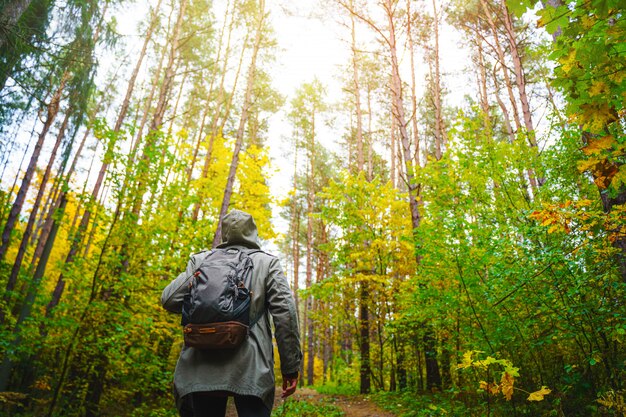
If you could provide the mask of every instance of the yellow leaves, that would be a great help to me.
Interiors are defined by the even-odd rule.
[[[576,59],[576,50],[572,49],[568,54],[560,59],[561,65],[562,65],[562,69],[565,73],[569,73],[574,66],[578,64],[577,60]]]
[[[600,81],[593,81],[591,86],[589,89],[589,95],[592,97],[599,95],[608,93],[609,91],[609,87],[604,82]]]
[[[529,394],[528,401],[539,401],[543,400],[545,395],[549,394],[551,390],[544,386],[538,391],[531,393],[514,387],[515,383],[515,378],[519,376],[519,368],[515,367],[511,361],[507,359],[500,359],[490,356],[484,359],[474,359],[474,355],[482,352],[474,351],[468,351],[463,354],[463,360],[457,365],[457,369],[474,368],[480,370],[484,370],[488,377],[494,366],[499,366],[503,369],[499,383],[495,381],[490,382],[483,380],[479,380],[479,389],[491,395],[502,394],[506,401],[510,401],[516,389]]]
[[[500,391],[500,386],[494,383],[488,383],[485,381],[480,381],[479,384],[479,388],[491,394],[491,395],[495,395],[499,393]]]
[[[474,353],[477,353],[477,351],[468,351],[463,354],[463,358],[462,362],[457,365],[457,368],[460,369],[468,368],[472,366],[473,360],[472,362],[472,357]]]
[[[549,205],[546,205],[546,209],[541,211],[534,211],[529,217],[539,222],[541,226],[545,227],[549,226],[548,231],[549,234],[559,231],[566,233],[566,234],[571,232],[570,224],[571,220],[561,216],[559,211],[549,208]],[[559,208],[566,208],[572,203],[569,201],[561,204]]]
[[[540,401],[544,400],[544,396],[550,394],[551,390],[545,386],[543,386],[540,390],[530,393],[527,399],[529,401]]]
[[[607,150],[611,150],[614,144],[616,143],[614,137],[610,135],[607,135],[602,137],[589,139],[589,143],[581,149],[587,155],[597,155]]]
[[[505,397],[507,401],[510,401],[512,398],[514,388],[513,386],[515,381],[512,375],[507,372],[503,372],[500,384],[503,396]]]
[[[619,414],[626,415],[626,402],[624,398],[624,391],[622,390],[619,391],[609,390],[598,399],[597,402],[607,408],[613,410]]]
[[[617,120],[617,116],[614,108],[610,107],[610,103],[605,101],[600,102],[586,103],[579,106],[583,113],[578,115],[578,122],[582,124],[584,129],[593,132],[599,132],[603,130],[605,126]]]

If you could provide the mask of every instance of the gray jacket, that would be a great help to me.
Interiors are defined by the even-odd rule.
[[[207,391],[227,391],[239,395],[259,396],[270,410],[273,405],[275,388],[272,332],[269,315],[273,318],[282,374],[295,374],[300,368],[302,357],[294,299],[286,278],[277,258],[263,252],[257,252],[250,255],[254,265],[250,286],[252,294],[250,313],[251,322],[259,321],[251,327],[248,339],[237,349],[230,351],[200,350],[183,346],[174,374],[174,387],[177,400],[192,392]],[[223,243],[217,247],[233,246],[259,249],[256,224],[249,214],[234,209],[223,218]],[[197,265],[206,255],[205,251],[191,256],[186,269],[164,289],[161,298],[163,308],[181,315],[183,298],[189,288],[188,283]]]

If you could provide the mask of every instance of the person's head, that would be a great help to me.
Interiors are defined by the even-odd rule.
[[[259,249],[260,247],[257,227],[252,216],[244,211],[233,209],[223,217],[221,243],[218,247],[222,247],[234,245],[240,245],[255,249]]]

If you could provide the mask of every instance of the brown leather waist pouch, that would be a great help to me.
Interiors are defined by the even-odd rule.
[[[187,324],[183,329],[185,346],[200,349],[232,349],[241,345],[248,335],[248,326],[236,321],[229,322],[198,324]]]

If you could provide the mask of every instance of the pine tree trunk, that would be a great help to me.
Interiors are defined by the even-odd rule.
[[[213,247],[216,247],[221,241],[221,231],[223,219],[227,213],[230,203],[239,160],[239,155],[243,145],[245,129],[249,116],[252,104],[252,97],[254,85],[256,77],[256,64],[258,53],[261,47],[261,42],[263,38],[263,31],[265,27],[265,0],[260,0],[259,5],[259,13],[253,49],[249,68],[245,95],[241,115],[237,132],[235,145],[226,184],[219,215],[217,228],[213,240]]]
[[[353,83],[357,124],[356,138],[357,144],[357,170],[359,173],[363,172],[364,166],[363,132],[363,120],[361,105],[361,98],[358,67],[358,57],[356,41],[355,20],[354,16],[350,14],[351,20],[351,43],[352,55]]]
[[[28,166],[6,222],[2,234],[2,241],[0,247],[0,262],[4,261],[10,242],[11,235],[15,227],[15,224],[20,213],[28,190],[33,177],[43,144],[48,132],[58,113],[62,94],[69,78],[69,74],[67,71],[63,76],[59,87],[54,94],[47,106],[47,116],[36,144]],[[14,288],[15,283],[6,286],[9,292]]]
[[[504,51],[500,43],[498,32],[490,10],[485,0],[479,0],[483,11],[493,35],[494,41],[493,47],[497,55],[505,82],[505,86],[508,93],[513,113],[513,118],[517,130],[521,129],[518,107],[516,103],[515,95],[513,91],[513,84],[510,77],[505,57]]]
[[[417,114],[418,110],[417,105],[417,87],[415,73],[416,70],[415,65],[415,47],[412,30],[412,22],[413,20],[411,8],[411,0],[407,0],[407,37],[409,48],[411,76],[411,96],[412,124],[413,142],[415,146],[415,153],[414,162],[415,166],[420,166],[420,154],[419,133],[417,121]]]
[[[435,44],[433,60],[435,72],[434,77],[434,89],[435,113],[435,130],[436,142],[435,146],[436,152],[435,156],[437,160],[440,160],[443,154],[442,148],[446,146],[447,138],[443,117],[442,102],[440,66],[439,49],[439,18],[435,0],[431,1],[433,6],[434,24],[433,22]]]
[[[218,53],[216,62],[219,62],[221,54],[221,46],[223,42],[223,34],[228,20],[230,19],[226,44],[221,72],[220,82],[216,104],[212,118],[208,136],[209,142],[201,174],[202,179],[207,178],[212,160],[213,149],[216,137],[221,134],[225,123],[229,118],[232,101],[236,91],[246,49],[242,48],[231,92],[225,103],[224,102],[225,82],[226,74],[230,72],[228,66],[230,61],[231,41],[235,19],[233,15],[235,12],[235,7],[229,16],[229,8],[227,5],[224,17],[224,25],[221,32]],[[194,206],[192,217],[193,222],[197,221],[200,209],[200,203],[198,200]],[[246,33],[243,45],[247,44],[249,33]],[[209,108],[207,105],[207,112]]]
[[[360,372],[360,394],[368,394],[371,390],[371,382],[370,378],[371,374],[370,351],[370,335],[369,326],[370,322],[369,315],[369,281],[361,281],[359,291],[359,318]]]
[[[418,238],[416,234],[421,222],[421,218],[417,198],[418,186],[415,180],[415,176],[409,137],[407,132],[402,91],[402,83],[400,77],[396,46],[395,24],[393,14],[393,5],[391,0],[386,0],[384,4],[385,11],[388,19],[389,33],[388,43],[391,61],[392,81],[391,85],[392,101],[392,111],[400,132],[400,142],[402,146],[406,183],[408,189],[409,203],[414,238],[416,246],[418,243]],[[432,355],[427,355],[427,379],[431,384],[440,386],[441,380],[435,351]],[[417,265],[421,260],[416,256]],[[434,336],[430,335],[430,330],[428,336],[434,340]]]
[[[26,227],[23,234],[21,243],[12,268],[5,294],[10,293],[14,287],[18,277],[34,225],[37,218],[38,211],[41,205],[41,202],[45,192],[56,157],[56,154],[64,137],[69,119],[70,111],[68,110],[61,126],[51,153],[47,167],[42,178],[41,183],[30,213]]]
[[[484,120],[483,124],[488,142],[491,141],[492,133],[493,135],[491,124],[491,115],[488,97],[487,82],[487,73],[484,58],[484,54],[482,44],[482,39],[479,35],[476,29],[476,40],[478,61],[479,79],[480,102]],[[510,121],[509,124],[509,131],[510,127]]]
[[[147,47],[158,22],[158,14],[162,0],[159,1],[152,14],[141,51],[129,80],[124,100],[122,102],[114,127],[114,133],[119,134],[127,115],[131,100],[135,87],[136,80],[147,51]],[[65,260],[65,269],[73,263],[76,255],[80,250],[86,232],[93,213],[90,204],[88,204],[81,218],[79,226],[71,240],[70,249]],[[116,142],[111,142],[105,153],[104,159],[93,187],[90,198],[92,202],[96,201],[99,194],[110,163],[110,155]],[[49,317],[52,311],[58,304],[65,288],[65,283],[63,271],[58,278],[50,300],[46,308],[46,317]],[[73,164],[74,167],[88,133],[87,131]],[[73,168],[69,172],[73,172]]]
[[[520,100],[526,132],[530,146],[537,147],[534,128],[532,120],[532,116],[527,93],[526,92],[526,78],[524,73],[520,54],[517,41],[514,32],[512,19],[505,2],[503,0],[502,5],[503,19],[510,48],[510,53],[512,58]]]

